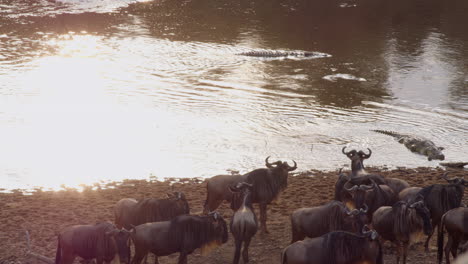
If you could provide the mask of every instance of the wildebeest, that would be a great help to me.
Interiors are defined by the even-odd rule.
[[[185,215],[178,216],[169,221],[155,222],[138,225],[131,230],[131,236],[135,246],[135,255],[132,261],[133,264],[139,264],[149,251],[156,255],[155,264],[159,263],[157,257],[160,256],[166,256],[178,252],[180,253],[178,263],[183,264],[187,264],[187,256],[193,252],[197,248],[207,249],[227,242],[228,237],[226,221],[216,212],[205,216]]]
[[[375,182],[380,185],[387,185],[393,192],[396,196],[402,190],[409,187],[409,184],[405,181],[400,179],[394,178],[387,178],[374,174],[365,172],[364,160],[369,158],[373,152],[368,148],[369,154],[365,154],[362,150],[357,151],[353,149],[347,152],[345,150],[346,147],[343,147],[342,152],[344,154],[351,160],[351,175],[347,175],[341,172],[340,169],[339,178],[335,185],[335,200],[345,201],[347,195],[342,193],[345,186],[349,188],[354,185],[369,184],[372,179]]]
[[[464,207],[460,207],[458,208],[452,209],[447,212],[442,216],[439,229],[438,230],[438,263],[441,264],[444,252],[446,256],[446,263],[450,264],[450,252],[455,259],[457,256],[457,250],[460,243],[461,242],[468,239],[468,208]],[[447,230],[448,240],[444,248],[443,249],[444,237],[444,229]]]
[[[400,263],[400,258],[403,254],[403,264],[407,263],[406,262],[408,246],[416,242],[420,238],[422,231],[425,235],[432,233],[432,226],[430,220],[430,214],[421,197],[420,200],[414,203],[410,204],[403,201],[398,202],[392,206],[383,206],[374,212],[372,225],[383,240],[389,240],[397,246],[397,264]]]
[[[351,174],[351,178],[358,177],[360,174],[365,173],[363,161],[366,159],[370,158],[370,157],[372,153],[371,149],[368,148],[369,153],[365,154],[362,150],[356,151],[355,149],[345,152],[346,147],[345,145],[342,149],[342,153],[346,155],[351,161],[351,170],[352,170]]]
[[[342,202],[336,201],[331,201],[324,205],[310,208],[301,208],[294,211],[291,216],[292,239],[291,244],[306,237],[312,238],[320,236],[330,232],[339,230],[353,232],[357,233],[361,231],[364,225],[368,223],[366,214],[368,209],[366,204],[363,208],[350,210]]]
[[[312,238],[308,238],[304,240],[295,242],[284,249],[282,253],[282,264],[308,264],[312,263],[323,264],[339,264],[358,263],[379,264],[383,263],[382,251],[377,232],[373,231],[365,231],[360,235],[344,231],[335,231],[326,234],[320,237]]]
[[[261,232],[268,233],[266,225],[267,215],[267,205],[271,203],[279,194],[283,190],[287,187],[288,172],[296,170],[298,164],[294,161],[294,166],[291,167],[287,162],[277,161],[273,163],[269,163],[268,156],[265,161],[267,168],[256,169],[241,176],[239,175],[230,176],[224,175],[218,175],[208,180],[207,185],[207,199],[206,199],[204,212],[215,210],[221,203],[224,199],[230,201],[232,196],[228,188],[232,185],[241,181],[243,181],[253,185],[252,196],[252,203],[259,203],[260,213]]]
[[[230,187],[230,189],[234,194],[231,204],[231,207],[235,212],[231,219],[230,225],[230,229],[235,241],[235,251],[233,263],[237,264],[239,261],[242,245],[244,242],[244,248],[242,254],[244,263],[249,263],[248,249],[251,239],[257,232],[257,220],[252,205],[252,196],[251,198],[252,185],[244,182],[242,182]]]
[[[371,184],[369,185],[355,185],[351,188],[343,187],[350,195],[352,201],[346,201],[346,206],[353,208],[362,208],[366,203],[368,206],[367,215],[370,222],[372,222],[373,213],[382,206],[387,206],[392,205],[396,202],[396,198],[392,190],[386,185],[380,185],[376,184],[373,180],[370,180]]]
[[[78,256],[86,260],[96,259],[97,264],[101,264],[104,262],[109,262],[119,257],[121,263],[130,263],[129,231],[123,230],[118,230],[113,224],[106,222],[93,225],[77,225],[66,228],[59,234],[55,263],[58,264],[72,264],[76,256]]]
[[[424,196],[424,201],[430,212],[432,224],[435,230],[436,225],[440,229],[439,224],[442,217],[445,213],[451,209],[456,208],[461,206],[461,202],[464,194],[464,187],[468,185],[468,182],[461,178],[448,179],[446,172],[442,176],[449,184],[445,185],[441,184],[436,184],[425,187],[417,194]],[[433,232],[428,236],[428,237],[424,245],[427,253],[429,250],[429,242]]]
[[[145,223],[163,221],[167,221],[179,215],[188,214],[190,213],[189,205],[186,199],[184,194],[180,192],[175,192],[172,194],[168,194],[168,198],[162,199],[150,198],[146,198],[141,200],[136,204],[131,207],[131,212],[132,216],[130,225],[139,225]],[[130,228],[126,222],[123,227],[130,229]]]

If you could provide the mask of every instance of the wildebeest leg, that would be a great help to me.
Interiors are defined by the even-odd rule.
[[[434,232],[435,228],[435,225],[431,232],[428,236],[424,244],[426,254],[427,253],[429,252],[429,242]],[[438,232],[440,227],[438,223],[437,225],[437,230]]]
[[[75,255],[71,253],[62,251],[62,256],[59,262],[57,263],[60,264],[72,264],[75,258]]]
[[[261,231],[264,233],[269,233],[266,226],[267,216],[267,205],[265,204],[260,203],[259,205],[260,211],[260,215]]]
[[[187,253],[183,252],[180,252],[178,263],[179,264],[187,264]]]
[[[447,243],[445,245],[444,252],[445,250],[446,259],[446,263],[449,264],[450,264],[450,252],[452,251],[453,243],[453,239],[451,235],[449,233]]]
[[[235,241],[235,252],[233,262],[233,264],[238,264],[239,262],[240,256],[242,245],[242,240],[236,238]]]
[[[408,243],[403,243],[403,264],[406,264],[407,255],[408,249],[408,245],[409,247]]]
[[[451,248],[451,252],[454,259],[457,257],[457,252],[459,245],[460,240],[459,237],[453,237],[453,243]]]
[[[135,249],[135,257],[134,255],[132,262],[130,263],[135,264],[140,264],[144,257],[148,256],[147,251],[136,248]]]
[[[244,240],[244,248],[242,253],[243,255],[243,260],[244,264],[248,263],[249,261],[248,251],[249,245],[251,241],[251,238],[249,238]]]
[[[397,242],[396,246],[397,248],[396,263],[399,264],[400,262],[400,257],[402,254],[402,247],[401,243]]]
[[[154,261],[155,264],[159,264],[158,257],[157,255],[154,255],[155,259],[155,263]]]

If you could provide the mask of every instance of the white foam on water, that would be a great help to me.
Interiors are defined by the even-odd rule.
[[[367,81],[366,79],[361,77],[357,77],[353,75],[349,74],[337,73],[339,74],[327,75],[323,77],[322,78],[329,81],[335,82],[339,79],[349,80],[353,80],[363,82]]]

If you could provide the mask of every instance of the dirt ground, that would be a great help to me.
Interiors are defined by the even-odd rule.
[[[54,259],[57,242],[57,233],[65,227],[78,224],[91,224],[101,221],[113,221],[113,207],[120,198],[131,197],[139,199],[146,197],[164,198],[166,193],[177,190],[185,193],[191,208],[191,213],[200,213],[206,196],[206,183],[199,179],[173,179],[162,181],[128,180],[122,183],[113,183],[94,190],[90,187],[81,192],[74,190],[51,192],[38,191],[30,195],[24,195],[20,192],[8,193],[0,193],[0,221],[2,228],[0,232],[0,264],[13,263],[37,263],[35,259],[25,256],[26,243],[25,230],[30,232],[32,252]],[[270,234],[264,235],[257,233],[250,246],[250,255],[251,263],[279,263],[282,249],[288,245],[291,239],[289,216],[295,209],[321,205],[331,200],[334,195],[334,185],[337,178],[337,172],[310,171],[290,176],[288,187],[268,208],[268,225]],[[383,176],[404,179],[413,186],[424,186],[446,182],[440,177],[445,172],[441,169],[428,168],[386,170],[371,168],[369,172],[380,172]],[[204,263],[208,264],[232,262],[234,247],[231,235],[228,242],[205,256],[201,256],[199,249],[189,256],[189,263]],[[436,263],[436,255],[435,236],[431,239],[432,248],[427,255],[420,244],[409,253],[408,263]],[[388,242],[384,246],[385,256],[385,263],[395,263],[395,256]],[[451,169],[448,177],[462,177],[468,175],[468,171]],[[223,204],[219,209],[228,222],[232,214],[227,204]],[[176,263],[178,254],[174,254],[168,257],[159,258],[161,263]],[[468,199],[465,190],[464,204]],[[258,216],[258,207],[255,208]],[[153,263],[152,258],[148,263]]]

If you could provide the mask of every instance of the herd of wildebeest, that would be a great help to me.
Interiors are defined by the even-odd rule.
[[[345,174],[340,170],[336,184],[334,200],[320,206],[295,210],[291,215],[291,244],[284,249],[281,255],[281,263],[296,264],[316,263],[331,264],[360,263],[383,263],[382,242],[391,241],[396,247],[396,263],[406,263],[409,246],[427,236],[424,245],[427,253],[430,239],[437,225],[438,263],[442,263],[444,252],[446,263],[450,263],[450,254],[456,259],[460,244],[468,239],[468,208],[462,206],[462,198],[468,182],[461,178],[449,178],[445,172],[442,176],[448,184],[436,184],[424,187],[412,187],[404,180],[367,173],[362,162],[370,157],[372,152],[348,150],[344,146],[342,151],[351,161],[351,172]],[[243,175],[217,175],[207,180],[207,196],[202,215],[191,215],[188,201],[182,192],[173,192],[163,199],[147,198],[138,201],[131,198],[124,198],[117,202],[114,209],[115,223],[104,222],[93,225],[70,226],[59,234],[55,263],[71,264],[77,255],[86,260],[96,259],[97,263],[108,262],[118,258],[120,262],[138,264],[150,253],[154,254],[156,264],[159,256],[165,256],[179,252],[178,263],[187,263],[187,256],[197,249],[207,250],[228,241],[228,229],[226,221],[215,211],[223,201],[229,201],[233,213],[228,226],[235,243],[234,264],[239,262],[241,255],[244,263],[249,263],[249,245],[258,230],[267,234],[267,207],[287,186],[289,172],[298,168],[295,160],[293,166],[281,161],[271,162],[267,157],[265,161],[266,168],[256,169]],[[260,214],[258,220],[252,204],[259,204]],[[133,243],[134,247],[133,258],[129,246]],[[444,232],[449,237],[444,246]]]

